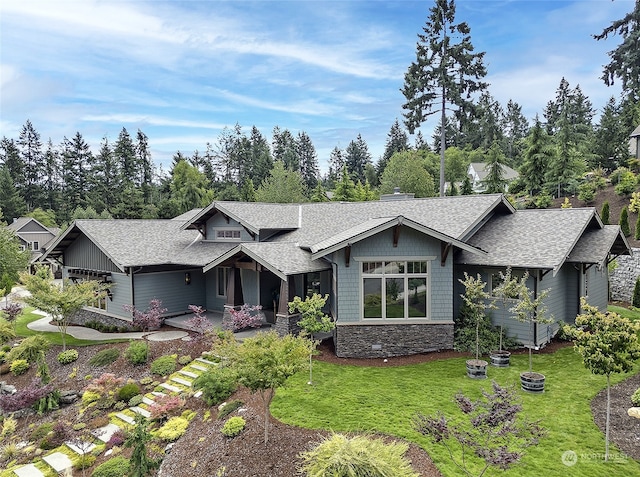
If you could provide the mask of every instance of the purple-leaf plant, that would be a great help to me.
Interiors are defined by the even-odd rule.
[[[54,386],[51,384],[44,385],[40,379],[35,379],[30,385],[21,390],[20,390],[13,394],[0,395],[0,408],[3,412],[8,413],[31,407],[42,398],[54,391]]]
[[[197,341],[204,339],[207,332],[213,328],[213,324],[209,321],[205,314],[204,314],[206,310],[202,307],[197,305],[189,305],[188,307],[191,312],[194,313],[194,317],[186,321],[186,325],[197,333],[197,336],[193,339]]]
[[[519,416],[523,408],[516,400],[515,388],[511,387],[502,387],[493,381],[493,394],[483,390],[483,399],[473,401],[461,394],[456,395],[455,400],[461,412],[466,416],[468,420],[453,423],[440,412],[434,416],[425,416],[419,413],[414,419],[414,428],[422,434],[432,438],[434,442],[445,446],[453,462],[465,476],[483,476],[491,466],[506,470],[518,462],[524,454],[524,449],[537,444],[545,432],[539,425],[538,421],[529,421]],[[484,462],[479,464],[464,457],[472,453]],[[463,448],[461,453],[454,454],[454,449]]]
[[[263,309],[261,305],[256,305],[252,306],[244,303],[239,310],[231,309],[230,312],[230,317],[225,317],[222,324],[224,329],[235,331],[246,328],[259,328],[262,324],[262,319],[260,315],[256,313]]]
[[[133,320],[133,325],[139,328],[144,332],[159,328],[162,323],[162,316],[167,310],[166,308],[162,308],[162,304],[161,300],[153,298],[155,299],[150,300],[149,305],[146,311],[137,310],[133,305],[123,305],[124,310],[132,314]]]
[[[17,318],[22,312],[23,308],[21,304],[15,302],[11,302],[1,311],[7,321],[12,323],[15,328],[15,322]]]

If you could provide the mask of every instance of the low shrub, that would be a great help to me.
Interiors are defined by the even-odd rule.
[[[191,356],[189,355],[183,355],[178,358],[178,363],[183,366],[187,365],[188,364],[193,360]]]
[[[30,366],[28,361],[24,359],[16,359],[11,362],[10,367],[10,371],[13,375],[18,376],[26,373]]]
[[[97,466],[90,476],[93,477],[121,477],[128,474],[129,466],[129,460],[121,455],[110,459]]]
[[[84,454],[76,457],[73,462],[73,468],[76,470],[82,470],[92,467],[95,462],[96,456],[89,454]]]
[[[153,361],[150,368],[153,374],[163,376],[167,376],[175,371],[177,367],[177,355],[165,355],[167,356],[162,356]]]
[[[215,368],[200,375],[193,383],[194,389],[202,390],[203,394],[202,396],[205,402],[210,406],[219,404],[228,398],[236,389],[236,376],[234,372],[228,368]]]
[[[109,423],[109,419],[106,415],[102,415],[91,419],[88,423],[88,427],[91,429],[96,429],[104,427],[108,425]]]
[[[140,384],[146,386],[152,384],[154,381],[155,380],[151,377],[147,376],[147,377],[142,378],[139,380]]]
[[[61,352],[57,355],[57,359],[60,364],[64,365],[69,364],[77,360],[79,356],[79,354],[77,350],[73,349],[71,349]]]
[[[38,426],[32,430],[29,437],[31,441],[35,441],[43,438],[47,436],[53,429],[53,423],[47,422],[49,423],[44,423]]]
[[[0,319],[0,343],[5,343],[11,341],[16,338],[16,334],[14,328],[12,324],[3,319]]]
[[[129,407],[132,407],[140,405],[143,401],[143,395],[141,394],[137,394],[129,399],[128,404]]]
[[[11,416],[4,417],[2,424],[2,430],[0,433],[0,441],[6,437],[10,436],[14,434],[17,428],[17,420]]]
[[[631,397],[631,400],[634,406],[640,406],[640,388],[638,388],[633,394]]]
[[[80,431],[86,428],[87,427],[86,423],[82,422],[80,422],[73,425],[72,428],[75,431]]]
[[[20,450],[16,442],[11,442],[1,447],[0,448],[0,461],[9,461],[15,459],[18,455]]]
[[[132,364],[137,365],[146,364],[148,357],[148,348],[147,344],[143,341],[132,341],[129,345],[125,352],[125,358]]]
[[[244,430],[246,423],[245,419],[239,416],[235,416],[228,419],[223,426],[221,430],[222,434],[226,437],[231,438],[236,436],[240,434]]]
[[[132,382],[133,383],[128,383],[121,387],[117,392],[117,400],[122,401],[129,401],[133,397],[140,394],[140,388],[137,384]]]
[[[397,443],[387,444],[381,439],[373,439],[366,436],[360,436],[350,437],[339,434],[333,434],[325,439],[313,448],[300,454],[303,461],[302,470],[308,477],[318,477],[328,475],[341,476],[345,475],[364,476],[374,475],[378,477],[417,477],[418,475],[412,470],[410,462],[403,456],[409,446],[404,443]]]
[[[90,366],[95,367],[103,367],[108,365],[114,362],[118,359],[120,353],[118,349],[110,348],[100,351],[90,358],[88,362]]]
[[[150,418],[153,420],[158,420],[167,418],[172,413],[182,408],[185,404],[185,400],[178,396],[165,395],[159,397],[149,406]]]
[[[0,363],[4,363],[6,360],[6,354],[8,354],[4,351],[0,351]]]
[[[124,431],[122,429],[118,429],[118,430],[114,432],[106,444],[106,448],[108,449],[112,448],[116,446],[122,446],[124,443],[126,439],[126,435]]]
[[[25,338],[16,346],[9,351],[6,357],[6,362],[11,362],[18,359],[23,359],[30,363],[35,363],[38,359],[42,351],[43,352],[47,352],[52,344],[44,337],[39,334]]]
[[[101,398],[101,394],[100,393],[95,391],[87,390],[82,394],[81,401],[83,406],[85,407],[91,404],[92,403],[96,402]]]
[[[189,420],[183,417],[177,417],[177,416],[169,419],[163,426],[159,428],[155,436],[167,442],[172,442],[177,440],[185,433],[187,429],[189,424]]]
[[[217,414],[218,419],[221,419],[238,409],[245,403],[239,400],[234,400],[229,402],[222,405],[219,409],[218,416]]]
[[[52,384],[43,385],[39,378],[36,379],[28,386],[19,390],[15,393],[10,395],[8,394],[0,395],[0,410],[6,413],[9,413],[34,406],[41,399],[54,392],[54,388]]]

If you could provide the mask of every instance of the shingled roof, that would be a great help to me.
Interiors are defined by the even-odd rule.
[[[461,264],[501,266],[506,267],[548,269],[556,273],[568,258],[587,229],[594,230],[602,230],[603,226],[594,208],[570,208],[566,209],[521,210],[514,214],[494,217],[467,242],[489,253],[484,257],[464,251],[457,255],[456,262]],[[596,241],[589,238],[578,251],[586,257],[587,253],[579,251]],[[593,238],[601,238],[600,234],[593,234]],[[600,254],[594,251],[590,255]]]

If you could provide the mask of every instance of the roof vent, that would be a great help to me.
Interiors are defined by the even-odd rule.
[[[396,194],[400,194],[400,189],[401,191],[400,187],[394,187],[393,192],[393,194],[398,195]]]
[[[414,199],[415,193],[402,193],[400,187],[394,187],[392,194],[384,194],[380,196],[380,201],[401,200],[407,200]]]

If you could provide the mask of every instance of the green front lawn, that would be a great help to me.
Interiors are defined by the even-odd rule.
[[[608,305],[608,311],[617,313],[623,317],[625,317],[632,321],[636,321],[640,320],[640,311],[627,308],[615,305]]]
[[[516,384],[519,390],[519,373],[528,367],[527,354],[511,357],[511,368],[488,368],[489,379],[485,381],[472,380],[466,377],[465,358],[443,360],[403,367],[359,367],[334,365],[318,361],[314,362],[314,386],[307,385],[307,376],[303,372],[290,380],[288,388],[278,391],[271,407],[274,416],[286,423],[309,428],[339,431],[375,431],[404,438],[417,443],[425,448],[443,474],[449,476],[461,475],[459,470],[453,466],[445,449],[440,445],[434,444],[412,429],[411,420],[418,411],[427,415],[441,410],[445,415],[455,417],[459,415],[457,406],[453,401],[454,395],[460,391],[471,397],[479,397],[482,389],[490,390],[491,378],[502,385]],[[484,475],[531,476],[583,476],[587,477],[640,475],[640,463],[627,458],[615,463],[605,463],[597,457],[604,455],[604,435],[594,424],[589,403],[597,392],[606,386],[606,377],[593,375],[583,367],[580,357],[572,348],[565,348],[555,353],[534,356],[534,370],[546,374],[545,392],[541,395],[531,395],[518,390],[527,416],[531,419],[539,419],[548,432],[538,446],[527,450],[522,462],[507,472],[488,473]],[[572,449],[578,456],[578,463],[571,467],[564,466],[561,459],[562,454]],[[613,375],[612,383],[621,381],[628,375]],[[619,452],[612,444],[610,451],[614,455]]]

